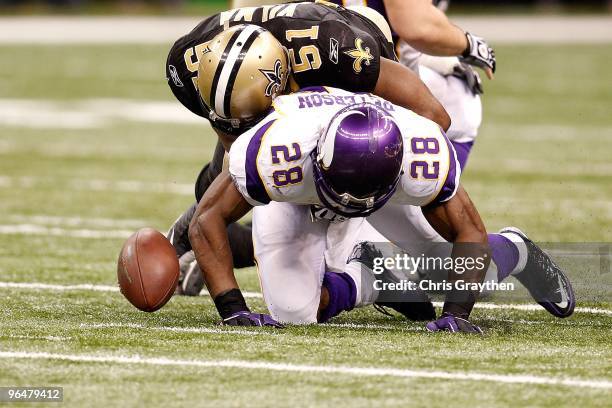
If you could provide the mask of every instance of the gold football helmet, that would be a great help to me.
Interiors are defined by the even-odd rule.
[[[230,134],[240,133],[253,125],[255,121],[269,109],[274,98],[285,90],[289,71],[289,64],[287,51],[271,33],[257,25],[237,25],[223,31],[212,39],[200,57],[197,80],[197,87],[202,103],[210,112],[210,118],[220,128]]]

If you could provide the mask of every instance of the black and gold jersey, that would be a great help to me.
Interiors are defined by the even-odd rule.
[[[375,24],[358,14],[339,6],[323,1],[312,2],[301,2],[230,10],[212,16],[204,20],[190,32],[176,41],[169,53],[166,66],[166,74],[168,83],[177,99],[192,112],[204,117],[208,115],[201,103],[197,91],[196,82],[199,59],[211,39],[226,28],[239,24],[253,24],[265,28],[287,49],[292,70],[292,77],[298,87],[321,86],[330,86],[356,92],[372,92],[378,79],[381,58],[396,59],[393,46]]]

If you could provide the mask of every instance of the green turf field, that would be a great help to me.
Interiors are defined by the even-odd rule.
[[[597,313],[578,312],[568,320],[556,320],[544,312],[507,309],[476,309],[472,318],[487,331],[484,337],[425,333],[422,325],[389,318],[367,308],[342,315],[326,326],[290,327],[283,330],[221,328],[210,298],[175,298],[155,315],[138,312],[112,287],[116,281],[116,257],[126,234],[144,225],[164,230],[192,200],[191,183],[215,144],[210,129],[203,124],[153,121],[158,114],[136,111],[137,102],[173,102],[163,71],[167,46],[0,46],[0,78],[0,381],[0,385],[63,385],[66,406],[143,406],[149,404],[211,406],[311,406],[341,404],[348,406],[566,406],[570,401],[585,407],[609,405],[612,383],[612,304],[609,298],[577,305],[598,307]],[[463,180],[490,231],[516,224],[540,242],[612,242],[612,93],[612,55],[608,46],[562,47],[503,47],[498,47],[499,69],[496,81],[485,84],[485,122]],[[238,272],[244,290],[259,292],[256,273],[250,269]],[[610,272],[585,283],[610,294]],[[248,298],[251,308],[264,312],[264,302],[259,298]],[[104,285],[92,287],[28,286],[17,283],[57,285]],[[578,277],[584,272],[578,262],[569,273]],[[87,116],[87,110],[107,114]]]

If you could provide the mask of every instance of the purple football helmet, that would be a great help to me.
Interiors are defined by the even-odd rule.
[[[400,131],[392,116],[383,109],[371,103],[361,103],[346,107],[335,115],[319,141],[317,148],[312,154],[316,191],[320,200],[327,207],[344,217],[360,217],[367,216],[381,207],[394,193],[400,178],[403,154],[403,139]]]

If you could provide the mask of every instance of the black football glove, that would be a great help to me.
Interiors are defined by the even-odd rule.
[[[468,32],[465,33],[468,42],[468,46],[459,59],[466,63],[482,68],[490,68],[493,73],[496,71],[496,60],[494,51],[483,38],[473,35]]]
[[[265,314],[255,313],[250,312],[246,311],[237,312],[227,318],[223,319],[221,323],[222,325],[233,326],[266,326],[278,328],[283,328],[284,326],[275,320],[270,316]]]
[[[467,320],[467,319],[455,316],[449,313],[443,313],[439,319],[426,324],[426,329],[431,332],[446,331],[455,333],[459,332],[477,334],[484,334],[481,328]]]
[[[267,326],[280,328],[284,327],[280,323],[274,320],[271,316],[257,313],[252,313],[247,306],[243,296],[239,289],[231,289],[216,296],[214,300],[215,305],[222,319],[221,324],[229,326]]]
[[[483,94],[483,88],[482,81],[479,75],[471,66],[463,62],[454,66],[452,75],[464,81],[471,92],[475,95]]]

